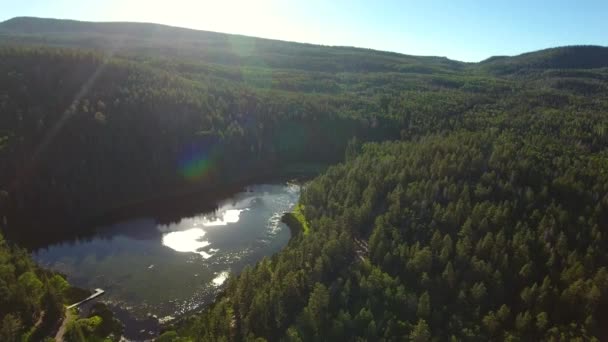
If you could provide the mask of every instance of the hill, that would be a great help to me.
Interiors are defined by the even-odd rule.
[[[300,236],[274,258],[263,261],[231,281],[226,292],[212,308],[178,326],[179,335],[208,340],[249,340],[258,337],[268,340],[370,340],[399,341],[404,339],[429,341],[431,336],[454,340],[561,340],[575,338],[594,340],[601,335],[608,291],[608,278],[605,233],[608,180],[601,170],[608,166],[604,153],[589,153],[546,136],[521,136],[510,133],[480,133],[461,132],[445,136],[429,136],[417,142],[395,142],[365,145],[358,157],[330,169],[311,183],[302,195],[301,205],[311,228],[309,234]]]
[[[407,56],[394,53],[346,47],[329,47],[265,39],[172,27],[158,24],[136,23],[98,23],[51,19],[20,17],[0,23],[0,29],[6,40],[17,40],[21,43],[37,43],[91,48],[107,50],[119,54],[138,54],[140,58],[148,55],[180,58],[234,66],[253,66],[323,72],[374,71],[397,71],[406,65],[412,66],[445,68],[449,69],[462,67],[463,63],[452,61],[445,58]]]
[[[596,46],[566,46],[562,47],[553,48],[527,53],[512,57],[493,57],[479,63],[481,68],[496,74],[519,74],[529,72],[533,70],[554,69],[591,69],[604,68],[608,67],[608,47]]]
[[[360,49],[324,47],[273,41],[145,24],[102,24],[28,18],[19,18],[0,24],[3,33],[0,67],[4,76],[2,105],[6,114],[1,118],[6,144],[2,151],[1,186],[8,194],[4,204],[10,223],[35,227],[38,222],[51,222],[65,230],[69,225],[130,203],[144,201],[153,197],[206,189],[258,177],[291,162],[334,162],[341,159],[348,139],[356,136],[365,141],[399,137],[405,128],[415,134],[426,130],[429,124],[453,125],[449,122],[431,123],[425,112],[447,109],[442,115],[449,115],[491,100],[508,82],[468,74],[439,64],[443,59],[405,56]],[[185,176],[183,170],[202,163],[214,166],[194,177]],[[129,43],[112,50],[105,44],[129,36]],[[439,98],[450,99],[433,110],[427,103]],[[399,105],[399,96],[408,98],[408,106]],[[251,46],[247,54],[237,54],[242,46]],[[180,43],[181,36],[198,42]],[[22,228],[13,233],[27,235],[28,230]],[[177,32],[175,39],[165,39],[165,35]],[[38,213],[35,218],[25,214],[33,211]]]
[[[335,164],[311,182],[302,195],[297,218],[305,221],[308,233],[295,236],[283,251],[230,279],[225,292],[213,306],[174,325],[160,340],[404,340],[554,340],[603,338],[608,294],[606,259],[607,190],[608,90],[606,47],[563,47],[468,64],[435,57],[420,57],[353,48],[316,46],[137,23],[95,23],[18,17],[0,24],[0,212],[7,237],[21,241],[57,235],[80,226],[71,225],[128,204],[184,192],[201,191],[280,174],[293,162]]]

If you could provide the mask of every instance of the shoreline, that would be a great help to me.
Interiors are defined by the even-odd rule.
[[[287,165],[280,170],[257,174],[251,177],[246,177],[227,183],[220,183],[207,186],[195,186],[162,193],[156,196],[135,200],[117,205],[100,211],[100,213],[84,219],[74,220],[62,218],[53,221],[39,222],[34,222],[18,225],[18,229],[11,234],[7,234],[11,240],[31,251],[65,240],[89,237],[97,233],[104,233],[97,228],[123,220],[140,217],[152,217],[160,222],[172,222],[175,218],[189,215],[205,210],[213,210],[218,202],[244,190],[248,186],[260,183],[271,183],[291,181],[303,181],[313,178],[330,164],[315,164],[313,169],[309,169],[305,172],[293,172],[293,165]],[[53,234],[37,239],[27,232],[33,232],[40,226],[50,227]]]

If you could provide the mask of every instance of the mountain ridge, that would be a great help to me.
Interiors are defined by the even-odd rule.
[[[274,44],[288,44],[311,48],[324,48],[409,58],[435,60],[453,63],[477,66],[485,66],[492,65],[501,70],[506,67],[500,65],[506,63],[523,63],[527,66],[538,65],[549,57],[560,59],[580,57],[590,52],[600,53],[602,62],[591,63],[591,67],[608,67],[608,47],[599,45],[567,45],[541,49],[514,55],[501,55],[491,56],[478,62],[465,62],[443,56],[415,55],[391,51],[352,46],[327,45],[257,37],[244,34],[235,34],[189,28],[149,22],[109,21],[102,21],[98,22],[69,19],[62,19],[26,16],[21,16],[8,19],[0,23],[0,33],[25,34],[45,34],[49,35],[60,34],[81,30],[80,33],[95,34],[130,35],[155,34],[165,36],[179,34],[181,39],[196,38],[200,39],[204,37],[217,39],[235,37],[254,40]],[[549,65],[559,68],[561,64],[549,62]],[[589,64],[582,63],[584,69]]]
[[[367,52],[416,58],[423,58],[449,60],[453,62],[466,63],[459,61],[450,59],[444,56],[423,56],[406,54],[392,51],[353,46],[333,45],[328,45],[284,40],[251,36],[244,34],[237,34],[183,27],[149,22],[107,21],[98,22],[69,19],[61,19],[37,17],[24,16],[22,17],[16,17],[0,22],[0,32],[4,31],[12,33],[39,33],[43,29],[53,29],[57,31],[48,31],[45,33],[62,33],[69,32],[77,26],[81,28],[88,28],[87,33],[96,33],[93,29],[102,29],[109,32],[120,34],[126,33],[113,30],[111,26],[119,26],[132,29],[131,34],[138,34],[136,28],[142,31],[138,33],[146,33],[145,30],[154,30],[161,34],[177,33],[194,36],[199,35],[210,35],[246,38],[269,42],[291,44],[311,47],[339,49],[344,50],[353,50],[361,52]],[[22,25],[34,24],[43,25],[38,29],[27,28]]]

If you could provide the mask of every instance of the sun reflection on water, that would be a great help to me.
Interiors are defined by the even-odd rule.
[[[241,212],[248,210],[246,207],[245,209],[229,209],[216,216],[212,219],[206,216],[199,218],[190,218],[184,219],[175,225],[165,226],[158,228],[162,231],[169,231],[163,234],[162,239],[162,244],[178,252],[185,252],[196,253],[200,255],[205,259],[212,257],[220,249],[211,248],[207,251],[202,250],[212,244],[204,238],[207,232],[201,227],[227,226],[226,225],[239,222]],[[185,227],[193,227],[185,230],[173,230],[178,227]]]

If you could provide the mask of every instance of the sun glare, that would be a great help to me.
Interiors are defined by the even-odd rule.
[[[113,16],[133,20],[133,17],[138,17],[138,21],[155,22],[165,23],[176,26],[232,33],[242,33],[252,30],[257,31],[261,30],[266,31],[274,26],[272,20],[267,20],[276,14],[277,7],[274,0],[250,1],[235,0],[219,1],[176,0],[169,3],[163,2],[152,2],[140,0],[118,1],[115,6],[122,8],[121,13],[117,13]]]

